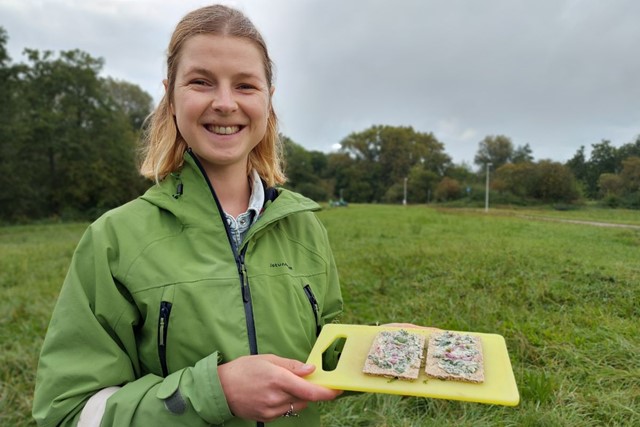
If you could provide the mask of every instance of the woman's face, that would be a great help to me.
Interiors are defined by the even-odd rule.
[[[266,77],[261,52],[251,41],[241,38],[207,34],[192,36],[182,47],[177,68],[175,87],[171,108],[176,120],[178,129],[187,144],[199,158],[210,177],[220,172],[241,170],[245,173],[249,153],[262,140],[266,131],[272,92]]]

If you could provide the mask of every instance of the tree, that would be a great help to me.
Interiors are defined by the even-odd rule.
[[[605,173],[599,177],[598,184],[599,189],[602,197],[606,198],[609,197],[619,197],[623,195],[624,191],[624,183],[619,174]]]
[[[640,156],[632,156],[622,161],[623,168],[620,175],[624,188],[627,193],[634,193],[640,191]]]
[[[288,178],[287,187],[304,195],[318,201],[327,200],[328,196],[327,188],[321,177],[325,172],[323,168],[326,164],[326,158],[322,160],[317,152],[309,152],[289,138],[280,134],[280,138],[283,143],[287,178]]]
[[[599,177],[601,173],[619,173],[619,163],[618,154],[616,149],[609,140],[603,140],[597,144],[592,144],[592,149],[590,159],[591,172]]]
[[[365,202],[380,201],[388,197],[387,192],[390,188],[402,183],[414,166],[418,165],[441,176],[451,163],[450,157],[444,152],[444,145],[440,142],[430,133],[420,133],[409,127],[374,126],[364,131],[351,134],[342,140],[340,152],[347,155],[352,161],[348,169],[350,176],[346,187],[353,187],[356,180],[363,180],[367,182],[359,182],[357,192],[354,188],[351,200]]]
[[[501,191],[508,192],[518,197],[525,198],[530,197],[534,194],[537,183],[536,164],[529,162],[521,162],[519,163],[507,163],[496,170],[493,187]]]
[[[527,142],[524,146],[518,146],[514,151],[511,159],[512,163],[529,163],[533,161],[532,151],[530,146]]]
[[[19,179],[19,174],[27,166],[23,164],[22,147],[26,146],[23,142],[26,128],[19,125],[18,114],[23,108],[23,99],[20,95],[20,82],[17,77],[18,69],[12,65],[6,46],[8,42],[8,36],[5,30],[0,26],[0,189],[0,219],[8,219],[16,216],[11,214],[16,209],[28,211],[25,205],[24,192],[28,190],[28,183]]]
[[[617,150],[618,158],[621,162],[626,159],[630,157],[640,157],[640,135],[638,135],[635,141],[630,143],[624,144]]]
[[[510,194],[522,201],[531,200],[538,200],[544,202],[572,202],[580,198],[577,181],[571,170],[568,166],[549,160],[543,160],[536,163],[531,162],[517,163],[508,163],[500,167],[496,172],[492,188],[501,192]]]
[[[611,145],[611,141],[603,140],[599,143],[593,144],[590,158],[586,160],[583,145],[578,151],[571,160],[567,162],[568,167],[572,170],[576,177],[583,185],[587,196],[591,198],[596,198],[601,197],[602,193],[599,189],[600,177],[604,174],[619,174],[623,168],[623,160],[631,156],[640,156],[640,135],[635,142],[624,145],[618,149]]]
[[[569,168],[560,163],[549,160],[543,160],[537,163],[535,171],[535,184],[532,196],[545,202],[571,202],[577,200],[580,196],[576,180]]]
[[[352,165],[356,162],[349,155],[343,152],[335,152],[327,155],[327,174],[333,177],[333,192],[329,193],[331,197],[336,197],[345,196],[344,190],[348,188],[350,183],[350,172]],[[345,200],[353,201],[349,197],[348,193]]]
[[[285,168],[288,181],[288,186],[293,189],[303,182],[313,182],[317,179],[312,170],[311,165],[311,161],[309,153],[301,146],[289,138],[283,135],[280,135],[284,150]]]
[[[585,154],[585,147],[581,145],[576,153],[566,164],[571,170],[576,178],[577,179],[582,182],[586,185],[588,178],[588,167],[587,160]]]
[[[103,82],[106,90],[114,102],[129,119],[131,128],[136,131],[140,131],[145,119],[151,112],[153,108],[153,100],[151,96],[137,85],[108,77]]]
[[[456,165],[451,165],[447,168],[445,172],[445,176],[455,179],[462,183],[466,183],[468,184],[477,180],[477,175],[473,171],[470,165],[463,162],[462,164]]]
[[[460,198],[462,191],[460,184],[457,180],[448,177],[444,177],[438,184],[435,190],[435,196],[436,200],[443,201],[447,201],[454,200]]]
[[[512,159],[514,151],[513,144],[509,137],[502,135],[495,136],[486,136],[483,140],[479,142],[479,147],[474,159],[474,163],[479,166],[479,170],[482,171],[487,163],[492,163],[494,169],[496,169],[510,161]]]
[[[408,179],[408,200],[412,203],[430,203],[434,197],[437,184],[443,177],[435,171],[422,165],[415,165],[410,171]]]
[[[322,152],[318,151],[310,151],[310,163],[313,173],[317,176],[324,178],[328,178],[327,172],[328,162],[327,155]]]
[[[617,174],[621,169],[616,148],[612,146],[610,141],[606,140],[602,140],[600,143],[592,144],[592,149],[590,159],[587,168],[587,180],[586,182],[589,195],[595,198],[598,196],[598,186],[599,178],[601,175],[606,173]]]
[[[6,46],[8,42],[8,35],[5,29],[0,26],[0,69],[4,69],[8,66],[11,59],[8,53]]]
[[[417,164],[411,168],[407,178],[407,199],[409,203],[427,203],[432,201],[436,186],[442,177],[433,171],[426,168],[421,164]],[[404,179],[402,181],[394,184],[387,189],[382,201],[386,203],[401,203],[404,198],[404,192],[405,188]]]
[[[99,74],[104,62],[78,50],[60,52],[57,56],[51,52],[26,49],[27,63],[11,66],[11,84],[2,87],[12,90],[6,100],[12,100],[12,124],[0,126],[1,132],[10,129],[11,137],[2,139],[0,171],[10,173],[9,178],[3,177],[1,183],[8,190],[0,197],[3,202],[0,211],[2,218],[10,220],[55,216],[59,217],[92,218],[104,211],[123,203],[138,195],[147,186],[135,168],[135,146],[139,135],[132,128],[130,119],[109,94]],[[4,204],[5,197],[13,202]]]

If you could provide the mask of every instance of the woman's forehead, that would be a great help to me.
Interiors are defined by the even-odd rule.
[[[186,73],[196,70],[234,70],[239,73],[249,74],[259,78],[267,79],[264,57],[259,46],[252,40],[240,37],[209,34],[198,34],[187,39],[183,45],[179,56],[178,65],[179,72]]]

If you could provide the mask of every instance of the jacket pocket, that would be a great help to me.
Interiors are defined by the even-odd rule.
[[[166,357],[167,351],[167,339],[169,323],[172,305],[172,303],[163,300],[160,305],[160,310],[158,326],[158,354],[163,377],[168,376],[168,370]]]
[[[312,309],[316,325],[316,337],[320,334],[322,326],[321,327],[319,316],[319,306],[316,298],[309,284],[306,284],[303,289]]]

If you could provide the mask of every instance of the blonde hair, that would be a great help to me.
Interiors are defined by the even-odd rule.
[[[174,93],[177,70],[182,47],[189,38],[199,34],[211,34],[238,37],[250,40],[257,46],[262,55],[265,72],[269,88],[273,88],[273,64],[268,54],[266,43],[252,22],[238,10],[223,5],[213,5],[194,10],[186,15],[177,25],[170,40],[167,55],[167,81],[165,93],[155,110],[147,119],[143,136],[142,159],[139,170],[142,175],[157,182],[182,167],[184,153],[188,146],[178,129],[170,107]],[[283,171],[282,146],[278,133],[278,120],[270,101],[266,132],[264,137],[249,154],[247,172],[254,168],[269,187],[287,181]]]

